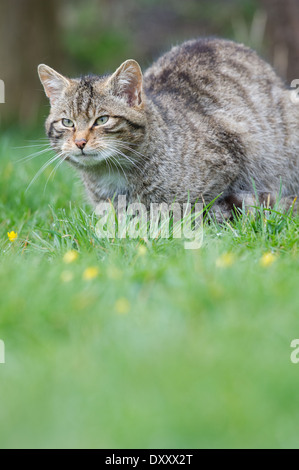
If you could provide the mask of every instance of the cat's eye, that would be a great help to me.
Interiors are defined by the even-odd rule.
[[[104,124],[108,122],[109,116],[105,115],[103,116],[102,116],[96,119],[95,124],[94,122],[94,126],[99,126]]]
[[[66,127],[70,127],[68,128],[74,127],[74,122],[72,120],[65,118],[63,119],[62,120],[62,124]]]

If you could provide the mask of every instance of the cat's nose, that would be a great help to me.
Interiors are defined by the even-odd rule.
[[[87,142],[87,140],[85,139],[81,139],[79,140],[75,140],[75,143],[78,148],[82,150],[83,150]]]

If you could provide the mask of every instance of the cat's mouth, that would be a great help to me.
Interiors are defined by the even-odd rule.
[[[96,149],[98,150],[91,149],[89,150],[83,149],[79,151],[73,150],[67,152],[67,156],[65,159],[67,160],[75,166],[82,167],[102,166],[104,164],[111,168],[114,166],[121,168],[136,167],[137,169],[137,165],[132,159],[132,157],[127,156],[125,153],[114,148],[112,149],[106,148],[102,150]]]
[[[100,164],[105,160],[105,157],[98,152],[92,151],[86,151],[82,150],[79,152],[73,152],[68,154],[66,158],[68,161],[76,165],[85,166],[99,165]]]
[[[81,157],[79,156],[87,156],[85,157],[92,156],[96,156],[99,154],[95,152],[87,152],[83,150],[81,150],[81,153],[77,156]]]

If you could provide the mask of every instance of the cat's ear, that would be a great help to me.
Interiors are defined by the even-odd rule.
[[[52,104],[58,99],[65,88],[70,85],[70,81],[65,77],[61,75],[53,69],[46,65],[40,64],[38,67],[38,72],[40,80],[44,88],[46,95],[50,100],[51,104]]]
[[[110,88],[113,95],[117,96],[126,101],[128,105],[132,107],[136,106],[140,106],[142,103],[142,85],[143,81],[142,74],[139,64],[134,60],[128,60],[123,63],[109,79],[108,81],[108,85]]]

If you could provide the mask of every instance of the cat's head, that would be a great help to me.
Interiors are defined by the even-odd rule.
[[[39,65],[38,70],[39,76],[51,105],[51,110],[46,122],[46,131],[53,147],[65,159],[80,167],[87,167],[104,164],[108,158],[120,158],[124,164],[130,165],[130,161],[139,154],[135,149],[144,139],[146,121],[144,107],[144,95],[142,85],[142,73],[138,64],[133,60],[127,60],[111,76],[84,76],[79,79],[70,79],[63,76],[51,68],[43,64]],[[126,158],[132,148],[132,157]]]

